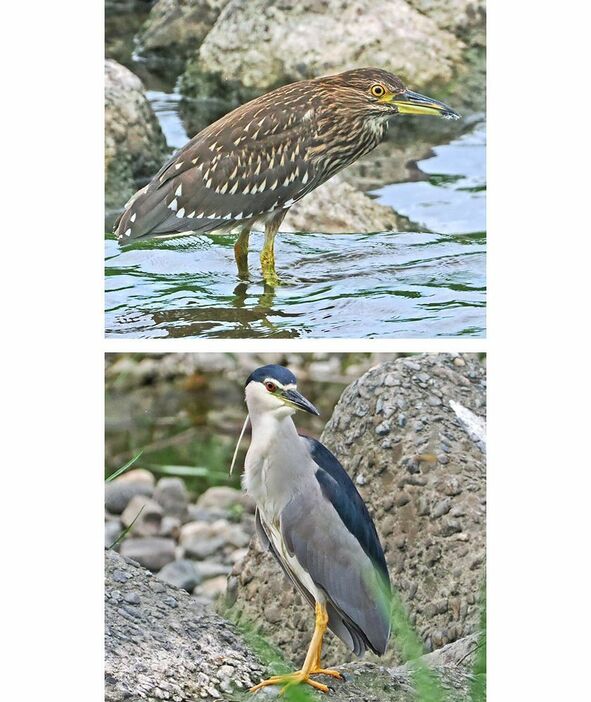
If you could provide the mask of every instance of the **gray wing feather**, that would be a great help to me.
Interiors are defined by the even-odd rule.
[[[307,492],[305,498],[301,494],[294,496],[282,511],[280,518],[281,531],[290,554],[294,554],[300,564],[309,574],[314,582],[326,595],[328,602],[338,616],[338,620],[331,624],[329,612],[329,627],[358,655],[362,655],[367,646],[380,655],[385,651],[390,630],[389,601],[374,565],[351,533],[347,530],[336,511],[320,492]],[[342,636],[343,628],[348,632],[347,637]]]
[[[315,598],[291,569],[274,547],[265,526],[264,521],[258,509],[255,514],[256,532],[262,547],[271,552],[281,567],[285,575],[289,578],[313,609],[315,605]],[[345,619],[329,601],[326,605],[329,618],[329,629],[344,642],[347,647],[358,655],[362,655],[366,647],[363,638],[356,632],[354,627],[347,627]]]

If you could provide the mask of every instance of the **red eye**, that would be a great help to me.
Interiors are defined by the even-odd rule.
[[[270,392],[275,392],[275,391],[277,388],[277,386],[273,383],[269,381],[268,381],[264,383],[266,389]]]

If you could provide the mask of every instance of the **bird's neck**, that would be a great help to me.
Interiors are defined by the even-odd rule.
[[[297,437],[297,430],[290,414],[278,414],[266,412],[257,413],[256,411],[249,411],[250,420],[252,429],[252,435],[251,444],[256,444],[265,448],[277,441],[290,441]]]
[[[269,523],[273,523],[287,502],[302,483],[301,472],[307,463],[303,443],[300,438],[291,416],[279,416],[266,413],[259,414],[251,413],[252,437],[245,461],[245,469],[243,477],[243,486],[255,501]]]

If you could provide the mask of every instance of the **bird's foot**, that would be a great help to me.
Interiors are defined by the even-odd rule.
[[[309,673],[312,675],[325,675],[339,679],[344,679],[342,675],[339,671],[332,669],[315,668]]]
[[[328,686],[314,680],[309,676],[312,674],[302,670],[290,674],[278,675],[262,681],[256,685],[250,688],[250,692],[256,692],[264,687],[272,685],[278,685],[282,686],[281,695],[289,687],[304,683],[327,694],[329,690]],[[325,671],[315,671],[314,674],[330,674]],[[337,671],[330,671],[331,674],[336,673],[340,677]]]

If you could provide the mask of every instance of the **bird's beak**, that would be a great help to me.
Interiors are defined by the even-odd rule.
[[[282,397],[286,404],[290,405],[296,408],[317,416],[320,414],[313,404],[306,399],[301,393],[294,389],[287,389],[282,392]]]
[[[436,115],[448,119],[459,119],[461,116],[445,104],[436,100],[406,89],[405,92],[392,96],[391,103],[396,106],[399,114],[428,115]]]

